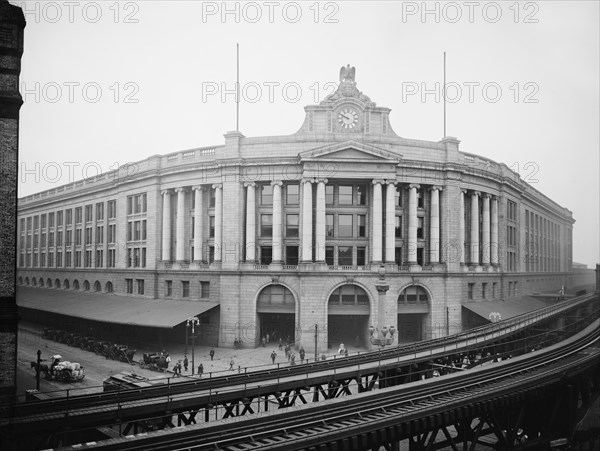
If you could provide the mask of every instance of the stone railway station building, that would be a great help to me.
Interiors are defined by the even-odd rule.
[[[504,164],[459,151],[459,140],[449,136],[437,142],[413,140],[398,136],[391,127],[389,108],[381,107],[357,89],[354,68],[341,68],[339,89],[317,105],[305,106],[305,121],[296,133],[286,136],[248,138],[238,131],[225,133],[225,144],[153,156],[116,171],[21,198],[18,207],[18,284],[22,293],[61,292],[57,299],[72,296],[108,306],[117,302],[126,312],[129,305],[168,305],[169,327],[180,331],[190,314],[199,316],[206,343],[231,347],[236,337],[254,346],[264,336],[288,338],[312,350],[316,328],[319,349],[345,342],[370,347],[369,325],[379,330],[393,325],[400,343],[442,336],[468,328],[478,305],[505,302],[533,292],[554,291],[569,283],[572,261],[572,213],[532,187]],[[32,309],[54,311],[43,294]],[[89,319],[91,314],[74,303],[70,315]],[[143,327],[166,320],[149,314]],[[133,317],[116,321],[136,323]]]

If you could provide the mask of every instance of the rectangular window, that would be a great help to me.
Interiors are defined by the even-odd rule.
[[[56,214],[56,218],[57,226],[59,226],[59,227],[63,225],[63,211],[58,211]]]
[[[298,265],[299,257],[299,247],[297,246],[286,246],[286,259],[285,264],[288,265]]]
[[[80,224],[82,221],[82,207],[78,207],[76,208],[75,209],[75,222],[76,224]]]
[[[97,203],[96,206],[96,221],[102,221],[104,218],[104,203]]]
[[[65,255],[65,267],[71,267],[72,263],[72,252],[68,251],[67,251]]]
[[[189,281],[182,281],[182,297],[186,298],[189,297]]]
[[[129,294],[133,294],[133,279],[125,279],[126,283],[126,292]]]
[[[102,268],[103,266],[103,250],[99,249],[97,250],[96,251],[96,255],[95,264],[97,268]]]
[[[85,208],[85,221],[87,222],[91,222],[93,218],[93,209],[92,205],[86,205]]]
[[[366,229],[366,215],[358,215],[357,220],[358,218],[358,237],[365,237],[367,236]]]
[[[40,267],[45,267],[46,265],[46,255],[45,253],[41,253],[40,260]]]
[[[82,229],[76,229],[75,232],[75,244],[77,245],[81,245],[82,243]]]
[[[367,189],[366,185],[357,185],[357,204],[360,205],[367,205]]]
[[[68,246],[72,246],[73,244],[72,236],[72,232],[71,230],[67,230],[66,233],[66,237],[65,244]]]
[[[334,246],[326,246],[325,251],[325,260],[327,265],[330,266],[334,266]]]
[[[402,191],[401,187],[394,185],[395,191],[395,206],[398,207],[402,207]]]
[[[273,187],[270,185],[262,185],[261,190],[261,205],[272,205],[273,203]]]
[[[165,296],[167,297],[171,297],[172,295],[172,281],[170,280],[166,280],[165,283]]]
[[[108,227],[108,233],[107,242],[110,243],[115,243],[116,241],[116,224],[110,224]]]
[[[492,284],[492,298],[496,298],[496,288],[497,284],[498,283],[494,282]]]
[[[400,266],[401,264],[402,266],[402,248],[400,247],[395,247],[395,263]]]
[[[103,241],[104,230],[104,226],[97,226],[96,229],[96,244],[103,244],[104,240]]]
[[[286,237],[299,237],[299,215],[295,214],[287,214],[286,217]]]
[[[49,213],[48,216],[48,227],[54,227],[54,213]]]
[[[260,264],[263,265],[269,265],[272,261],[272,247],[270,246],[261,246]]]
[[[338,217],[338,237],[352,237],[353,235],[352,227],[353,225],[352,215],[344,215],[340,214]]]
[[[365,266],[366,262],[366,248],[364,247],[357,247],[357,265],[360,266]]]
[[[341,205],[352,205],[352,194],[353,186],[341,185],[338,188],[338,204]]]
[[[85,232],[85,244],[87,245],[91,245],[92,243],[92,227],[86,227]]]
[[[326,205],[330,205],[334,204],[334,186],[330,185],[326,185],[325,188]]]
[[[210,296],[210,282],[206,281],[201,281],[200,284],[200,298],[204,299],[208,299]]]
[[[329,237],[334,237],[334,215],[330,214],[326,214],[326,236]]]
[[[54,245],[54,232],[49,232],[48,235],[48,245],[49,247],[53,247]]]
[[[56,245],[58,246],[62,246],[63,244],[63,231],[58,231],[57,234],[57,241]]]
[[[42,233],[41,236],[41,245],[39,246],[43,247],[46,247],[46,233]]]
[[[139,241],[141,238],[141,225],[140,221],[135,221],[134,224],[134,239],[135,241]]]
[[[214,188],[209,190],[209,208],[214,208],[216,204],[216,188],[215,190]]]
[[[140,267],[140,248],[134,248],[133,251],[133,266],[136,267]]]
[[[424,222],[424,218],[422,217],[418,217],[417,220],[417,238],[424,238],[424,228],[423,226]]]
[[[420,208],[424,208],[424,203],[423,192],[421,188],[417,189],[417,207]]]
[[[34,218],[33,225],[34,230],[40,229],[39,228],[39,216],[35,216]]]
[[[68,226],[72,225],[73,221],[73,210],[71,209],[67,209],[66,212],[66,217],[65,222],[67,226]]]
[[[474,285],[476,284],[472,283],[468,283],[468,299],[472,300],[473,299]]]
[[[138,294],[143,295],[145,290],[144,289],[144,280],[142,279],[136,279],[137,283],[137,292]]]
[[[208,249],[208,263],[210,264],[214,262],[215,250],[214,246],[209,246]]]
[[[116,200],[107,201],[108,219],[115,219],[116,217]]]
[[[209,236],[210,238],[214,238],[215,234],[215,217],[213,216],[209,216]]]
[[[147,220],[143,220],[142,222],[141,220],[142,225],[141,236],[141,240],[146,240],[147,238]]]
[[[352,260],[353,258],[353,248],[349,246],[339,246],[338,249],[338,265],[341,266],[352,266],[353,262]]]
[[[395,237],[398,238],[402,238],[402,217],[400,216],[396,216],[395,219]]]
[[[509,298],[512,294],[513,286],[511,281],[510,283],[509,281],[508,286],[508,292]]]
[[[144,268],[146,267],[146,247],[142,247],[141,250],[141,267]]]
[[[299,185],[294,184],[292,185],[287,185],[286,188],[286,204],[289,205],[298,205],[299,203]]]
[[[81,267],[82,265],[82,259],[81,250],[80,252],[79,250],[75,252],[75,267]]]
[[[63,267],[62,266],[62,252],[57,252],[56,255],[56,266],[59,268]]]
[[[272,215],[266,214],[262,215],[261,216],[261,236],[268,237],[272,236]]]
[[[485,283],[482,283],[482,299],[486,299],[487,285],[489,284]]]
[[[46,216],[47,215],[43,214],[41,216],[41,228],[44,229],[46,228]]]

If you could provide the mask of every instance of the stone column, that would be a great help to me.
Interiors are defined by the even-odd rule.
[[[475,265],[479,265],[479,207],[478,203],[480,192],[471,192],[471,217],[470,238],[471,236],[470,244],[471,250],[470,263]]]
[[[163,190],[160,192],[163,196],[163,208],[162,231],[162,261],[171,261],[171,189]]]
[[[254,263],[256,255],[256,245],[255,241],[256,237],[256,184],[253,182],[245,182],[244,185],[247,189],[246,212],[246,262]]]
[[[223,186],[221,183],[212,185],[213,189],[215,189],[215,221],[214,244],[214,261],[220,263],[222,260],[222,245],[223,247],[222,238],[222,209],[223,201],[222,190]]]
[[[408,217],[408,238],[407,242],[408,256],[408,263],[412,265],[417,265],[417,227],[418,223],[417,214],[417,189],[421,186],[417,184],[411,184],[408,186],[409,192]]]
[[[176,232],[176,262],[183,262],[185,259],[185,195],[186,191],[185,188],[180,187],[175,189],[177,196]]]
[[[307,263],[312,263],[312,185],[313,179],[302,179],[303,193],[302,216],[302,241],[301,245],[302,255],[302,262]]]
[[[482,264],[487,267],[490,263],[490,199],[491,195],[487,193],[483,193],[483,201],[482,228]]]
[[[386,181],[386,219],[385,256],[385,263],[395,263],[395,189],[396,181]]]
[[[272,248],[272,262],[276,264],[282,264],[282,248],[283,244],[282,235],[282,195],[281,188],[283,183],[280,181],[274,181],[270,183],[273,187],[273,217]]]
[[[440,257],[440,205],[439,192],[443,189],[439,186],[433,186],[431,189],[431,199],[430,222],[430,263],[432,264],[439,263]]]
[[[372,221],[373,225],[372,242],[372,264],[377,264],[382,262],[382,230],[383,226],[382,221],[382,180],[373,180],[372,182],[374,186],[373,205],[372,212],[373,216]]]
[[[316,218],[316,231],[315,235],[316,249],[316,261],[321,263],[325,262],[326,227],[326,205],[325,186],[328,180],[326,179],[317,180]]]
[[[204,190],[202,186],[194,186],[193,189],[195,191],[194,214],[194,261],[200,262],[204,260],[202,245],[203,245],[203,227],[202,220],[204,215],[203,208],[203,194]]]
[[[498,199],[495,195],[492,199],[491,208],[491,239],[490,250],[491,264],[497,267],[498,263],[498,247],[499,243],[498,238]]]
[[[465,206],[465,196],[466,190],[462,189],[460,191],[459,214],[459,238],[460,264],[464,266],[465,260],[465,224],[464,220]]]

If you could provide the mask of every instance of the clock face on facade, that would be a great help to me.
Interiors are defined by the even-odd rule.
[[[352,129],[358,125],[359,115],[358,111],[354,109],[349,107],[344,107],[338,114],[338,121],[342,129],[348,130]]]

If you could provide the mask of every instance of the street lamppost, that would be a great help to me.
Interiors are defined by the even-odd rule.
[[[186,321],[186,335],[187,335],[187,331],[189,326],[191,325],[192,343],[192,365],[191,370],[192,376],[194,375],[195,365],[194,356],[195,334],[195,326],[200,324],[200,321],[198,317],[192,316],[194,317],[189,317]],[[186,338],[186,349],[187,347],[187,337]]]
[[[386,326],[382,326],[381,333],[377,327],[371,326],[369,328],[370,340],[371,344],[376,345],[382,347],[392,344],[396,330],[392,324],[389,328]],[[374,337],[374,331],[377,331],[377,335],[378,336]],[[387,337],[389,331],[390,337],[391,338],[387,338]]]
[[[318,358],[317,348],[318,338],[318,324],[315,324],[314,327],[315,331],[314,336],[315,340],[314,347],[314,354],[315,362],[317,362]]]

